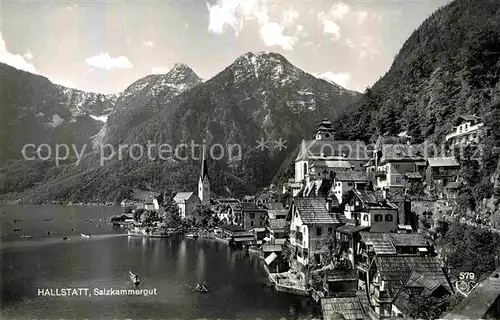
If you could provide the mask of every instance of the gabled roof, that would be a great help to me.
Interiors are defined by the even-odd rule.
[[[429,164],[430,167],[456,167],[460,166],[460,165],[457,160],[453,157],[437,157],[433,158],[428,158],[427,160]]]
[[[346,297],[324,298],[321,299],[321,306],[324,319],[335,319],[335,314],[341,314],[345,320],[360,320],[364,319],[365,315],[365,310],[364,310],[360,300],[357,296],[353,297]]]
[[[298,212],[303,223],[306,224],[336,224],[340,223],[337,218],[330,215],[326,209],[326,199],[319,197],[305,197],[301,198],[295,197],[297,198],[293,198],[293,204]]]
[[[352,141],[330,140],[303,140],[297,157],[295,161],[314,159],[333,160],[337,159],[342,160],[368,160],[371,156],[367,151],[365,143],[362,141]]]
[[[377,255],[390,254],[396,254],[396,249],[389,234],[385,233],[378,233],[360,232],[361,237],[366,246],[371,246]]]
[[[177,203],[183,203],[188,200],[191,196],[194,196],[194,192],[178,192],[174,197],[174,201]]]
[[[382,155],[381,160],[381,164],[388,162],[394,162],[399,161],[403,162],[420,161],[424,160],[423,156],[421,155],[422,151],[421,145],[396,144],[384,144],[381,148]]]
[[[452,292],[451,287],[441,267],[440,261],[437,257],[425,256],[382,256],[376,256],[373,263],[376,267],[382,280],[386,281],[386,289],[389,296],[393,298],[400,289],[407,281],[412,271],[416,271],[421,275],[431,280],[435,280],[446,289],[450,292]]]
[[[280,232],[285,230],[286,226],[286,220],[284,219],[269,219],[269,227],[271,230]]]
[[[337,168],[344,169],[349,169],[355,167],[349,161],[345,160],[332,160],[316,159],[318,160],[314,160],[311,164],[310,167],[326,168],[339,169]]]
[[[283,248],[282,249],[282,245],[278,244],[264,244],[262,247],[262,251],[265,252],[281,252]]]
[[[405,177],[408,179],[421,179],[424,177],[418,172],[407,172],[406,174],[405,172]]]
[[[367,173],[363,171],[346,170],[344,171],[340,171],[336,172],[335,179],[335,180],[342,181],[349,181],[364,182],[368,182],[368,175]]]
[[[396,247],[406,246],[417,247],[426,247],[430,245],[429,241],[424,238],[421,234],[413,233],[401,233],[403,234],[397,233],[388,233],[389,236],[392,240],[393,245]]]
[[[445,189],[458,189],[460,187],[460,183],[458,182],[449,182],[445,187]]]
[[[326,281],[330,282],[341,281],[357,281],[358,279],[357,273],[357,269],[333,269],[331,270],[327,270],[325,271],[325,275]]]
[[[268,202],[263,204],[266,209],[273,210],[282,210],[284,208],[282,203],[280,202]]]
[[[368,209],[386,208],[389,209],[398,209],[395,205],[391,203],[384,198],[382,191],[377,191],[363,190],[353,189],[352,192]]]
[[[276,219],[278,215],[279,216],[286,216],[288,213],[288,209],[283,209],[279,210],[267,210],[269,220],[270,219]]]
[[[352,225],[348,225],[346,224],[335,229],[335,231],[341,232],[343,233],[352,234],[360,231],[367,230],[371,227],[367,226],[364,226],[360,225],[356,226]]]
[[[456,126],[464,122],[470,122],[477,123],[482,121],[481,117],[479,117],[475,115],[460,115],[454,122],[454,126]]]

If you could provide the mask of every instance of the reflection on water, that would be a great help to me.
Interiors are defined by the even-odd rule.
[[[22,216],[22,227],[34,235],[33,239],[20,241],[17,235],[10,234],[2,238],[1,312],[4,318],[82,318],[187,319],[202,318],[277,319],[289,316],[290,305],[300,314],[307,315],[312,310],[309,303],[302,304],[303,299],[279,294],[263,286],[264,272],[261,260],[252,255],[248,256],[244,252],[230,249],[226,244],[215,240],[172,238],[150,238],[128,237],[117,233],[121,231],[102,224],[101,229],[85,222],[85,218],[100,219],[116,213],[116,208],[88,209],[84,207],[23,206],[19,207],[4,207],[0,209],[6,211],[9,221],[18,216]],[[126,289],[134,287],[128,276],[129,269],[139,274],[141,281],[139,289],[157,289],[158,296],[42,297],[37,295],[37,288],[103,288]],[[41,219],[51,218],[51,228],[60,234],[67,234],[72,226],[76,230],[69,240],[64,241],[57,237],[47,237],[45,233],[46,226],[40,223]],[[200,294],[192,291],[192,286],[199,281],[207,282],[211,292]],[[88,232],[93,235],[90,239],[79,237],[79,232]]]

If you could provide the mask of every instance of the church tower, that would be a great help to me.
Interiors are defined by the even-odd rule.
[[[316,140],[334,140],[334,137],[335,131],[333,128],[332,122],[327,119],[321,119],[323,120],[319,123],[318,128],[316,134]]]
[[[206,157],[206,146],[205,141],[203,144],[202,159],[200,175],[198,186],[198,196],[200,200],[202,205],[210,205],[210,184],[208,174],[208,167]]]

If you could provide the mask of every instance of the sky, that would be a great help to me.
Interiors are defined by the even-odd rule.
[[[153,73],[166,73],[177,61],[188,65],[201,77],[208,80],[229,65],[239,56],[247,52],[273,51],[282,54],[293,64],[309,73],[329,79],[348,89],[363,91],[374,83],[388,71],[395,56],[406,40],[417,27],[437,9],[452,0],[367,0],[323,1],[203,0],[191,0],[161,1],[157,0],[83,1],[41,0],[22,1],[2,0],[0,4],[0,61],[20,69],[45,76],[55,83],[88,91],[104,93],[118,93],[138,79]]]

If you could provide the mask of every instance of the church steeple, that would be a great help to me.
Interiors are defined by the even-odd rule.
[[[333,128],[332,122],[325,118],[319,123],[316,133],[316,140],[334,140],[335,131]]]
[[[198,196],[201,202],[201,204],[206,205],[210,205],[210,185],[208,173],[208,168],[206,156],[206,146],[205,141],[204,139],[203,143],[201,168],[200,173],[198,189]]]

